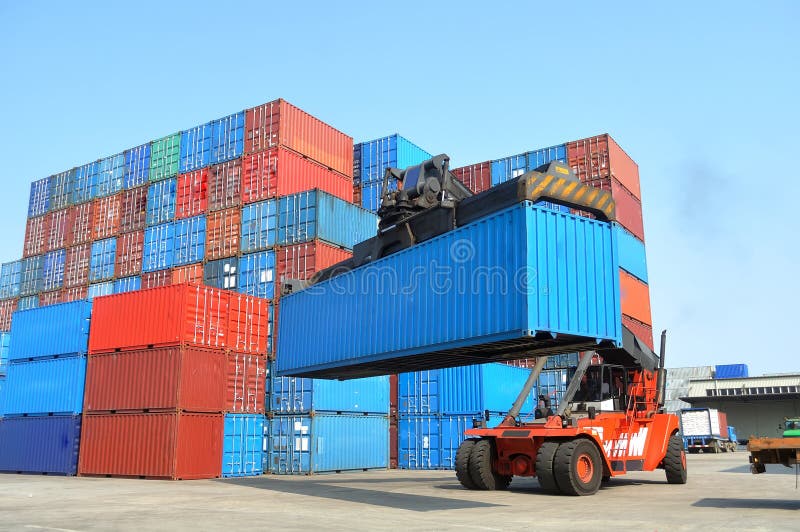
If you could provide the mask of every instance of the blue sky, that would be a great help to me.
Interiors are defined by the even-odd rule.
[[[5,126],[0,130],[0,178],[5,189],[0,201],[0,219],[5,229],[0,248],[0,262],[20,258],[30,181],[281,96],[361,141],[397,132],[432,152],[447,152],[455,165],[482,161],[609,131],[640,166],[655,329],[669,328],[669,366],[747,362],[753,373],[800,371],[800,361],[792,348],[798,312],[798,222],[794,204],[800,197],[797,155],[800,151],[800,38],[796,29],[800,8],[795,2],[672,2],[659,5],[642,2],[330,2],[40,2],[0,2],[0,112]]]

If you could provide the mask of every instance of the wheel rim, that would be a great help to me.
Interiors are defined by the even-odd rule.
[[[594,470],[594,465],[590,457],[586,454],[583,454],[578,457],[576,465],[576,472],[578,477],[582,483],[586,483],[590,482],[593,476]]]

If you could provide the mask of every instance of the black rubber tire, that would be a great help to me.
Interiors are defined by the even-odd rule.
[[[601,483],[604,484],[610,483],[611,477],[610,475],[606,475],[604,474],[601,479]]]
[[[485,438],[479,440],[475,443],[469,456],[469,473],[472,481],[478,490],[506,490],[512,480],[511,476],[500,475],[494,472],[492,468],[492,461],[494,454],[494,440]]]
[[[469,470],[469,458],[474,446],[478,439],[474,438],[470,438],[463,441],[456,451],[455,464],[456,477],[464,488],[472,490],[478,489],[475,483],[472,479]]]
[[[563,493],[575,496],[594,495],[599,489],[601,484],[603,472],[603,466],[600,452],[595,444],[589,440],[580,438],[562,443],[558,448],[554,461],[554,470],[556,482]],[[581,479],[578,472],[578,463],[584,460],[588,461],[591,465],[591,477],[586,480]]]
[[[678,433],[670,437],[666,454],[663,461],[663,464],[668,484],[686,484],[687,479],[686,456],[683,447],[682,439]]]
[[[548,492],[555,493],[561,492],[554,476],[553,465],[554,458],[560,442],[554,441],[544,441],[537,451],[535,467],[537,478],[542,489]]]

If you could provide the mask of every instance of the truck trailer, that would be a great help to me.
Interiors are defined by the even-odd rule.
[[[734,452],[738,444],[735,429],[727,424],[727,417],[725,413],[713,408],[695,408],[681,410],[680,417],[684,448],[691,453],[697,453],[701,452],[707,453]]]

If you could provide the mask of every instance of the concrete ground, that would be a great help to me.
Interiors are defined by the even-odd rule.
[[[630,474],[613,480],[594,496],[580,498],[542,494],[536,480],[516,478],[507,492],[479,492],[463,490],[450,471],[378,471],[298,477],[267,476],[245,479],[226,479],[182,482],[13,475],[0,475],[0,530],[248,530],[399,530],[631,530],[797,530],[800,526],[800,495],[793,470],[771,465],[765,475],[751,475],[745,451],[732,454],[689,456],[689,484],[667,486],[663,471]]]

